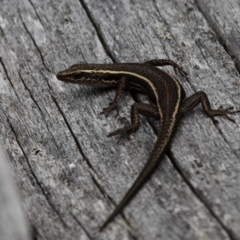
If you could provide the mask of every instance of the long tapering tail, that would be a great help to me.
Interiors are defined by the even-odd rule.
[[[164,153],[164,152],[171,137],[172,133],[172,130],[171,132],[167,131],[166,133],[162,132],[160,133],[156,142],[153,150],[147,162],[139,175],[132,186],[128,191],[124,197],[104,223],[101,227],[100,230],[101,231],[114,219],[119,212],[121,212],[128,202],[134,197],[137,192],[142,186],[155,168],[160,159]]]

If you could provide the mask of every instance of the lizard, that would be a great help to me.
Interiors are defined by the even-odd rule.
[[[184,89],[178,80],[158,67],[169,65],[173,67],[176,74],[177,70],[181,75],[187,75],[183,68],[171,60],[167,59],[155,59],[140,63],[126,63],[104,64],[88,64],[82,63],[74,65],[65,70],[60,72],[56,75],[59,80],[67,82],[105,88],[117,88],[114,100],[110,102],[108,107],[104,108],[102,112],[107,115],[114,110],[118,110],[119,106],[119,102],[123,94],[124,90],[135,90],[146,94],[152,104],[147,104],[135,102],[131,107],[131,124],[122,128],[116,130],[108,134],[108,137],[114,136],[120,134],[120,139],[126,135],[129,135],[137,131],[139,127],[139,114],[146,116],[153,117],[159,119],[159,131],[155,145],[144,167],[131,187],[117,206],[100,228],[100,232],[120,213],[127,204],[135,195],[155,169],[157,164],[165,152],[170,142],[174,131],[181,116],[196,106],[201,103],[204,113],[211,118],[214,123],[218,123],[214,116],[225,116],[228,120],[235,121],[227,115],[240,112],[240,110],[233,111],[233,106],[225,109],[221,106],[217,109],[212,108],[207,95],[204,91],[199,91],[188,97],[186,97]]]

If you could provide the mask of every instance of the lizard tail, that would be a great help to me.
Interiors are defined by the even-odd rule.
[[[124,197],[100,228],[100,232],[114,219],[119,212],[121,212],[128,202],[134,197],[137,192],[142,186],[153,171],[158,163],[163,154],[171,137],[172,133],[173,132],[166,131],[165,133],[161,131],[159,134],[153,150],[147,162],[137,178],[132,186],[128,191]],[[163,129],[169,129],[167,128],[163,127]]]

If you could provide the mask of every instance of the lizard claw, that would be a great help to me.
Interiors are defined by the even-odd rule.
[[[179,72],[181,76],[187,76],[188,74],[183,68],[179,66],[175,66],[174,69],[175,74],[177,74],[177,72]]]
[[[119,107],[117,103],[113,102],[112,103],[111,102],[107,108],[103,108],[102,112],[99,114],[105,114],[107,117],[112,111],[116,110],[118,114],[119,112]]]
[[[130,137],[130,135],[134,133],[134,132],[138,130],[137,129],[135,126],[129,125],[131,126],[127,126],[123,128],[121,128],[109,133],[107,136],[108,137],[110,137],[120,134],[120,136],[117,142],[118,144],[123,138],[127,137],[129,141]]]
[[[238,112],[240,112],[240,110],[233,111],[232,112],[233,108],[232,106],[225,109],[221,106],[219,108],[215,110],[211,110],[207,113],[210,118],[211,118],[214,123],[219,123],[217,122],[219,121],[215,120],[215,116],[223,116],[227,119],[233,122],[234,122],[236,121],[227,115],[232,114],[234,114]]]

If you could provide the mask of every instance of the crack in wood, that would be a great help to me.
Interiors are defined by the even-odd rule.
[[[78,147],[79,151],[85,160],[89,168],[89,169],[93,170],[93,171],[98,177],[98,174],[94,167],[93,166],[88,158],[83,151],[83,150],[79,141],[78,140],[66,118],[61,108],[58,103],[54,97],[54,96],[51,95],[51,96],[57,107],[59,111],[62,116],[65,123],[73,138],[77,147]]]
[[[32,92],[31,91],[27,86],[20,72],[18,71],[19,76],[25,88],[28,92],[35,105],[36,105],[41,115],[47,129],[49,134],[50,134],[55,145],[58,150],[60,151],[60,150],[56,141],[56,140],[52,134],[50,130],[44,115],[42,110],[37,102],[33,96]]]
[[[2,66],[6,76],[15,94],[19,101],[21,102],[21,101],[16,91],[15,90],[14,86],[10,77],[8,74],[7,68],[6,67],[1,57],[0,58],[0,62]]]
[[[101,30],[96,23],[94,19],[85,2],[83,1],[85,0],[79,0],[89,19],[93,26],[96,31],[98,37],[106,53],[112,61],[113,62],[115,63],[116,61],[116,59],[113,54],[111,50],[107,44]]]
[[[106,192],[97,181],[94,176],[90,173],[91,177],[93,181],[93,182],[105,199],[107,199],[108,203],[110,201],[116,208],[117,204],[116,203],[111,196],[106,193]],[[133,230],[133,229],[130,223],[127,219],[123,212],[120,213],[120,214],[124,220],[129,229]]]
[[[96,238],[93,238],[89,232],[79,220],[71,211],[70,214],[79,226],[82,228],[86,235],[90,240],[94,240]]]
[[[41,185],[40,181],[39,181],[37,176],[33,170],[33,169],[29,160],[26,153],[21,145],[20,140],[19,142],[18,137],[16,131],[15,132],[14,128],[8,118],[7,120],[9,125],[15,137],[17,143],[22,152],[24,157],[25,157],[27,164],[32,175],[40,189],[43,194],[49,205],[53,210],[56,214],[63,225],[65,227],[67,227],[67,225],[54,205],[51,201],[51,199],[49,199],[48,195],[45,191],[43,186]]]
[[[37,11],[35,6],[31,0],[28,0],[30,4],[34,10],[35,13],[38,19],[41,23],[41,24],[43,27],[45,31],[46,31],[45,27]]]
[[[226,52],[231,58],[232,60],[235,64],[236,68],[240,74],[240,64],[239,57],[235,55],[237,54],[235,53],[239,51],[237,51],[235,52],[232,48],[231,50],[232,45],[228,46],[228,45],[224,37],[224,35],[223,37],[220,28],[219,30],[219,25],[211,19],[208,14],[202,7],[201,2],[200,4],[199,0],[194,0],[195,4],[196,4],[197,8],[202,15],[205,19],[208,24],[215,33],[218,38],[219,43],[220,43]]]
[[[182,171],[180,166],[177,164],[177,160],[174,157],[173,153],[170,151],[168,151],[167,155],[169,158],[174,167],[181,177],[186,184],[192,192],[206,208],[209,212],[216,220],[225,231],[228,235],[231,240],[238,240],[234,236],[230,229],[228,229],[215,212],[208,203],[207,201],[201,193],[192,185],[190,180],[185,176],[184,171]]]
[[[38,52],[42,62],[44,66],[48,72],[51,72],[49,68],[46,66],[44,58],[41,51],[36,42],[34,38],[29,30],[26,25],[24,21],[23,20],[22,16],[18,8],[18,13],[21,21],[26,32],[27,32],[35,47]]]

